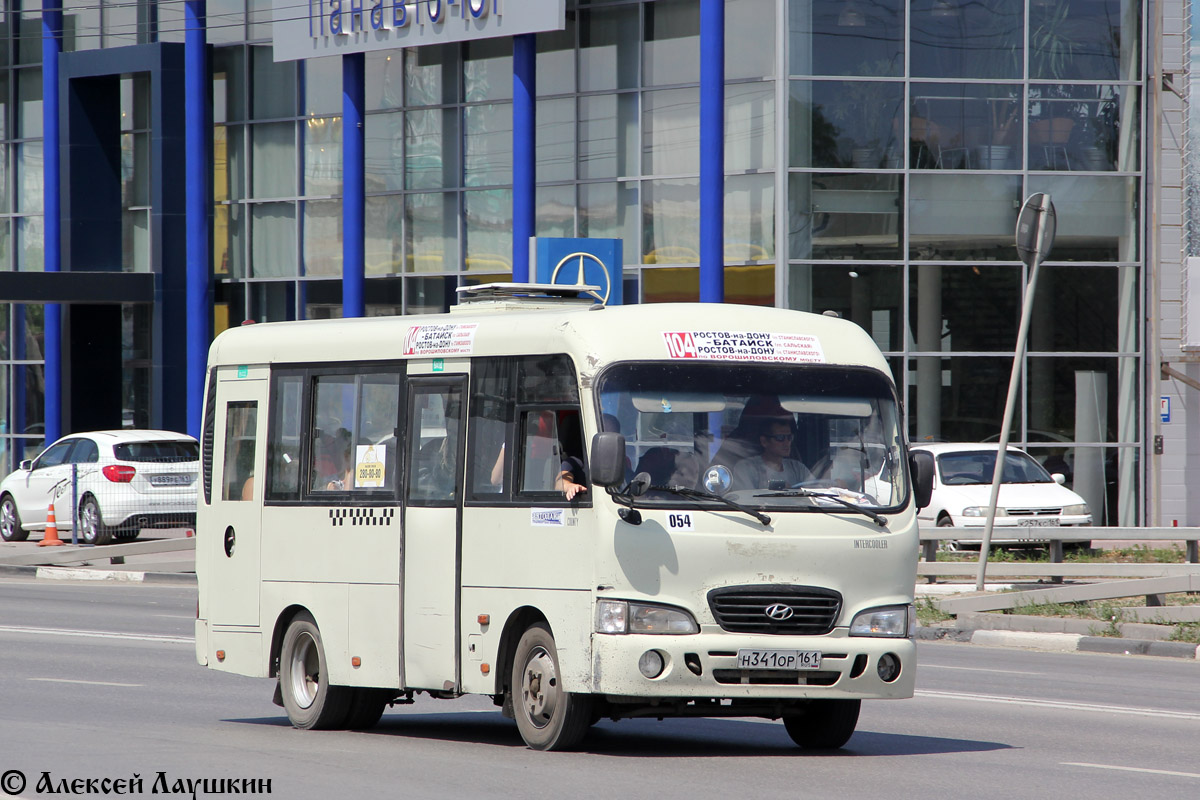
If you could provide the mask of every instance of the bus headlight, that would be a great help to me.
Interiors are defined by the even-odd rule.
[[[849,636],[908,638],[915,636],[915,628],[916,616],[911,605],[871,609],[861,612],[855,616],[851,624]]]
[[[614,634],[636,633],[641,634],[694,634],[699,632],[699,627],[692,615],[683,609],[615,600],[599,600],[597,606],[595,631],[599,633]]]

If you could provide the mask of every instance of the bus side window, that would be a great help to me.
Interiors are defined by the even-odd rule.
[[[409,439],[411,471],[407,500],[432,505],[453,505],[459,471],[459,434],[461,391],[458,387],[437,387],[430,390],[420,390],[413,393],[409,429]]]
[[[471,495],[479,499],[495,500],[510,488],[511,478],[506,478],[505,472],[511,469],[512,434],[513,390],[513,359],[505,357],[478,358],[472,364],[469,460],[470,470],[469,485]]]
[[[227,403],[224,448],[224,459],[221,480],[223,501],[238,501],[251,498],[253,490],[255,454],[256,447],[257,401]]]
[[[275,376],[275,383],[271,395],[270,427],[268,447],[269,497],[276,499],[294,500],[299,498],[300,479],[301,407],[303,380],[301,375]]]
[[[554,411],[531,411],[524,414],[522,453],[522,478],[520,490],[524,493],[542,493],[554,491],[561,461],[559,450],[555,416]]]

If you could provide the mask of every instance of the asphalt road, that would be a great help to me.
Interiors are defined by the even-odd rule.
[[[642,720],[599,723],[579,753],[540,753],[525,749],[513,723],[502,718],[487,699],[426,700],[388,712],[375,732],[302,732],[290,728],[281,709],[271,704],[272,683],[211,672],[196,665],[190,640],[195,588],[146,585],[101,585],[0,579],[0,789],[12,791],[22,775],[26,788],[15,796],[40,797],[37,786],[47,772],[57,789],[72,781],[141,778],[143,794],[180,788],[187,779],[270,779],[270,793],[294,798],[572,798],[576,797],[729,798],[819,797],[862,798],[1189,797],[1200,795],[1200,663],[1176,659],[1021,651],[961,644],[921,643],[917,698],[905,701],[865,703],[856,735],[841,753],[807,753],[794,747],[779,723],[747,720]]]

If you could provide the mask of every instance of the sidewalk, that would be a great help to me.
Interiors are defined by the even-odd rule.
[[[100,546],[72,544],[69,529],[59,533],[64,545],[53,547],[40,547],[41,534],[36,532],[25,542],[0,542],[0,576],[18,576],[48,579],[195,584],[195,564],[194,549],[180,549],[192,535],[191,529],[146,529],[136,540]],[[156,552],[128,553],[132,550],[160,550]]]

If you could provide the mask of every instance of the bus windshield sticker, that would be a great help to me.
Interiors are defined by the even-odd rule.
[[[371,445],[358,445],[356,449],[356,461],[354,473],[354,488],[385,488],[386,447]]]
[[[459,324],[438,324],[410,326],[404,340],[403,354],[409,356],[427,356],[461,354],[469,354],[473,352],[473,342],[478,323]]]
[[[743,361],[805,363],[825,363],[826,359],[819,339],[811,335],[784,333],[733,331],[671,331],[662,333],[669,357],[675,359],[711,359]]]

